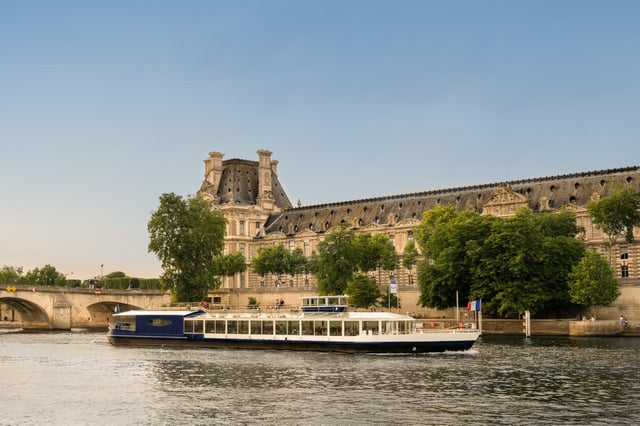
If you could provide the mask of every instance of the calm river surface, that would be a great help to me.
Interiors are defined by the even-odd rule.
[[[483,337],[469,352],[417,355],[355,355],[301,352],[116,348],[109,345],[103,333],[68,332],[30,333],[0,331],[0,425],[209,425],[213,424],[354,425],[393,424],[450,425],[473,424],[510,425],[526,424],[623,425],[640,424],[640,338],[557,338]]]

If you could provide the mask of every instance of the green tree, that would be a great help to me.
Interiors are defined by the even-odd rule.
[[[276,275],[276,285],[280,285],[281,279],[281,275],[289,271],[289,252],[284,248],[282,244],[276,244],[259,248],[257,252],[257,256],[252,259],[251,265],[253,272],[264,278],[268,273]]]
[[[161,263],[163,270],[161,280],[165,289],[170,289],[173,301],[180,302],[205,300],[210,288],[215,290],[220,284],[215,275],[216,271],[215,258],[221,254],[224,247],[224,238],[226,221],[219,211],[211,211],[209,202],[201,198],[193,197],[184,198],[171,192],[161,195],[159,208],[152,213],[148,226],[150,236],[149,251],[155,253]]]
[[[356,266],[359,271],[365,273],[376,270],[380,273],[380,270],[393,271],[397,267],[398,261],[398,257],[393,244],[388,237],[382,234],[373,234],[365,232],[355,235],[353,242],[353,248],[355,255],[357,265]]]
[[[19,284],[21,279],[23,276],[23,267],[17,267],[4,265],[0,270],[0,285],[11,284]]]
[[[315,274],[318,285],[318,291],[320,295],[339,295],[344,294],[348,284],[352,278],[357,269],[356,254],[353,241],[354,237],[353,231],[344,226],[339,229],[335,230],[327,235],[325,239],[320,241],[309,262],[309,268],[311,272]]]
[[[106,275],[105,278],[111,278],[115,279],[120,278],[125,278],[126,276],[126,274],[124,272],[120,271],[115,271]]]
[[[36,268],[28,272],[25,276],[25,281],[31,284],[31,283],[37,286],[64,286],[66,281],[65,276],[61,273],[56,270],[56,268],[48,264],[41,268]]]
[[[500,219],[489,216],[482,216],[470,211],[457,212],[452,206],[441,206],[424,213],[422,222],[415,230],[416,241],[420,247],[424,256],[423,260],[418,263],[418,282],[421,292],[419,299],[420,305],[443,309],[455,306],[457,297],[468,297],[474,278],[474,271],[478,264],[482,252],[482,248],[491,231],[493,222]]]
[[[568,288],[568,275],[574,265],[582,258],[585,249],[584,244],[575,237],[580,230],[575,224],[575,217],[569,211],[556,216],[548,213],[538,214],[522,208],[515,216],[493,222],[491,234],[478,252],[479,256],[477,264],[473,271],[473,281],[470,299],[481,298],[485,301],[483,310],[507,317],[515,316],[528,310],[533,314],[541,310],[565,306],[569,303]]]
[[[403,252],[402,265],[408,270],[409,282],[411,285],[413,282],[413,278],[412,271],[413,273],[413,268],[417,263],[419,254],[415,244],[415,242],[412,238],[405,246]]]
[[[587,251],[579,263],[573,267],[572,271],[569,275],[569,293],[572,303],[588,306],[607,306],[614,302],[620,294],[617,281],[614,276],[614,272],[609,263],[603,256],[595,252]]]
[[[288,262],[288,273],[294,277],[304,272],[308,264],[308,261],[304,254],[303,250],[298,247],[290,252]]]
[[[527,209],[522,209],[513,217],[502,219],[491,216],[483,216],[469,211],[457,212],[451,207],[439,207],[426,213],[420,226],[414,231],[425,258],[418,266],[418,277],[421,293],[419,301],[422,305],[442,309],[455,306],[456,294],[463,300],[483,299],[483,310],[488,313],[507,317],[514,316],[527,310],[532,312],[564,306],[569,303],[567,275],[584,254],[584,244],[575,237],[582,230],[575,225],[575,216],[569,212],[536,214]]]
[[[247,268],[245,256],[239,251],[237,251],[232,253],[224,255],[217,256],[215,259],[216,268],[216,275],[221,276],[232,276],[238,273],[246,271]]]
[[[609,254],[609,259],[610,265],[612,260],[612,249],[619,236],[624,234],[625,238],[627,242],[633,242],[634,238],[633,233],[634,226],[640,226],[640,192],[631,188],[619,186],[615,186],[611,193],[597,201],[592,201],[587,204],[587,209],[595,225],[603,231],[607,236],[607,246]]]
[[[361,273],[356,273],[349,282],[344,293],[349,296],[349,304],[358,308],[367,308],[371,306],[375,306],[381,296],[381,293],[378,285],[375,279],[371,278],[366,275]]]

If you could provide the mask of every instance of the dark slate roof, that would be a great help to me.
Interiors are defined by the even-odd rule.
[[[217,188],[205,181],[201,187],[200,192],[209,193],[215,195],[215,203],[219,205],[227,204],[231,198],[232,193],[235,204],[255,205],[258,194],[258,162],[234,158],[223,161],[223,169],[219,184]],[[292,204],[280,183],[277,175],[272,170],[271,177],[271,190],[276,206],[282,209],[292,208]]]
[[[640,166],[630,167],[495,183],[365,199],[293,208],[288,209],[280,214],[271,216],[265,225],[266,233],[281,231],[291,235],[306,229],[316,232],[322,232],[343,222],[351,226],[354,217],[359,218],[359,227],[375,223],[382,225],[391,225],[405,219],[414,218],[421,221],[422,213],[439,205],[453,205],[459,210],[470,210],[481,212],[483,205],[500,185],[509,184],[513,191],[523,195],[527,200],[528,207],[534,211],[541,211],[539,200],[544,197],[548,199],[548,208],[553,210],[567,204],[586,205],[594,192],[604,196],[613,181],[628,184],[640,191]],[[389,220],[390,213],[393,217]]]

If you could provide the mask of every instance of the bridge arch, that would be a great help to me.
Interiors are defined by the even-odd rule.
[[[39,305],[31,301],[18,297],[0,297],[0,303],[7,305],[18,312],[22,321],[22,329],[49,329],[51,326],[47,312]]]
[[[121,312],[143,308],[135,305],[112,300],[101,300],[101,301],[88,305],[85,309],[78,313],[72,320],[73,326],[79,328],[98,328],[102,329],[107,327],[112,314],[118,310]]]

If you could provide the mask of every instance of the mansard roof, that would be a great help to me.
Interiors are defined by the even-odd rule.
[[[217,188],[206,180],[202,184],[199,194],[213,194],[216,206],[230,203],[248,205],[256,205],[256,199],[259,195],[259,188],[258,184],[259,174],[259,163],[255,161],[233,158],[222,162],[223,167],[220,179]],[[292,204],[279,181],[277,174],[271,169],[271,194],[277,207],[284,209],[291,208]]]
[[[403,220],[410,219],[420,220],[423,213],[440,205],[452,205],[458,210],[471,210],[481,213],[485,204],[491,201],[494,194],[501,187],[510,187],[511,191],[521,195],[522,199],[531,210],[540,212],[555,210],[566,205],[584,206],[591,200],[594,193],[603,197],[615,182],[640,190],[640,166],[587,172],[470,186],[340,202],[285,209],[281,214],[270,216],[265,226],[266,233],[279,231],[291,236],[305,229],[317,232],[325,232],[343,222],[351,227],[364,227],[372,224],[392,226]]]

